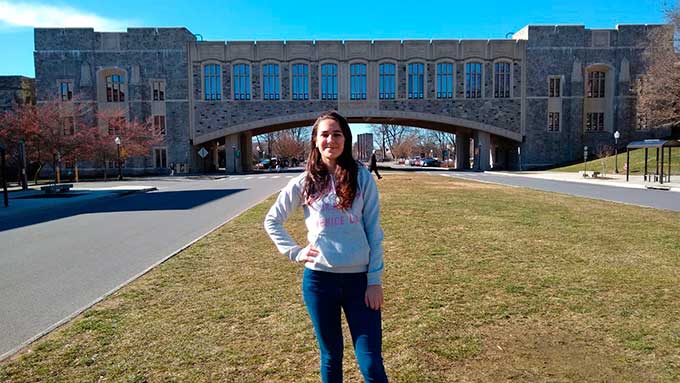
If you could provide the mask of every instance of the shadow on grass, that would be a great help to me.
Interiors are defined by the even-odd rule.
[[[27,213],[26,215],[0,221],[0,232],[50,221],[85,214],[108,213],[138,211],[186,210],[247,190],[245,189],[235,188],[234,189],[194,190],[143,193],[129,195],[124,198],[116,197],[85,201],[81,204],[71,205],[52,208],[48,211],[39,211]]]

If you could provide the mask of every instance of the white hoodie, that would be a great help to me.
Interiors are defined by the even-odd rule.
[[[298,255],[304,246],[298,245],[285,230],[283,225],[291,213],[299,206],[303,206],[305,223],[308,231],[307,240],[320,252],[313,262],[306,262],[305,267],[315,270],[337,273],[348,273],[367,272],[368,285],[381,285],[384,266],[382,245],[383,233],[379,221],[379,204],[377,188],[374,179],[363,165],[359,165],[357,192],[351,208],[345,211],[336,208],[336,196],[334,182],[330,191],[321,198],[308,205],[304,201],[303,192],[306,172],[291,180],[280,193],[276,201],[267,214],[264,223],[265,229],[281,253],[287,256],[292,261],[297,261]]]

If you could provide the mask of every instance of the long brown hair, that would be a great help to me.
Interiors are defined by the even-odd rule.
[[[334,110],[320,115],[314,123],[311,135],[311,149],[307,160],[306,169],[307,173],[303,191],[303,195],[308,204],[322,197],[329,189],[331,184],[328,170],[321,158],[321,154],[316,146],[316,138],[319,125],[321,121],[328,119],[336,121],[340,127],[345,140],[343,150],[341,154],[336,161],[336,167],[334,172],[335,184],[335,192],[338,199],[336,206],[343,210],[347,210],[351,207],[357,191],[358,179],[358,165],[352,155],[352,134],[347,120]]]

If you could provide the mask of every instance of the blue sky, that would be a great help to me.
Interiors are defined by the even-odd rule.
[[[457,38],[504,38],[508,32],[515,32],[528,24],[580,24],[590,28],[614,28],[616,24],[631,24],[660,23],[664,21],[662,9],[673,5],[675,0],[591,0],[457,1],[453,0],[417,1],[273,1],[240,0],[236,1],[143,1],[120,0],[116,2],[90,1],[0,0],[0,45],[3,49],[0,64],[0,75],[17,75],[34,76],[33,53],[33,27],[93,27],[99,31],[124,31],[127,26],[183,26],[207,40],[306,40],[329,39],[434,39]]]

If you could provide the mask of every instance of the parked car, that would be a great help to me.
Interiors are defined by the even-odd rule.
[[[263,170],[275,168],[278,162],[276,159],[264,159],[259,162],[260,163],[255,164],[254,168]]]
[[[422,166],[422,159],[419,157],[417,157],[413,159],[411,163],[412,166]]]
[[[421,166],[424,167],[439,167],[441,166],[441,162],[437,159],[433,158],[426,158],[421,161]]]

